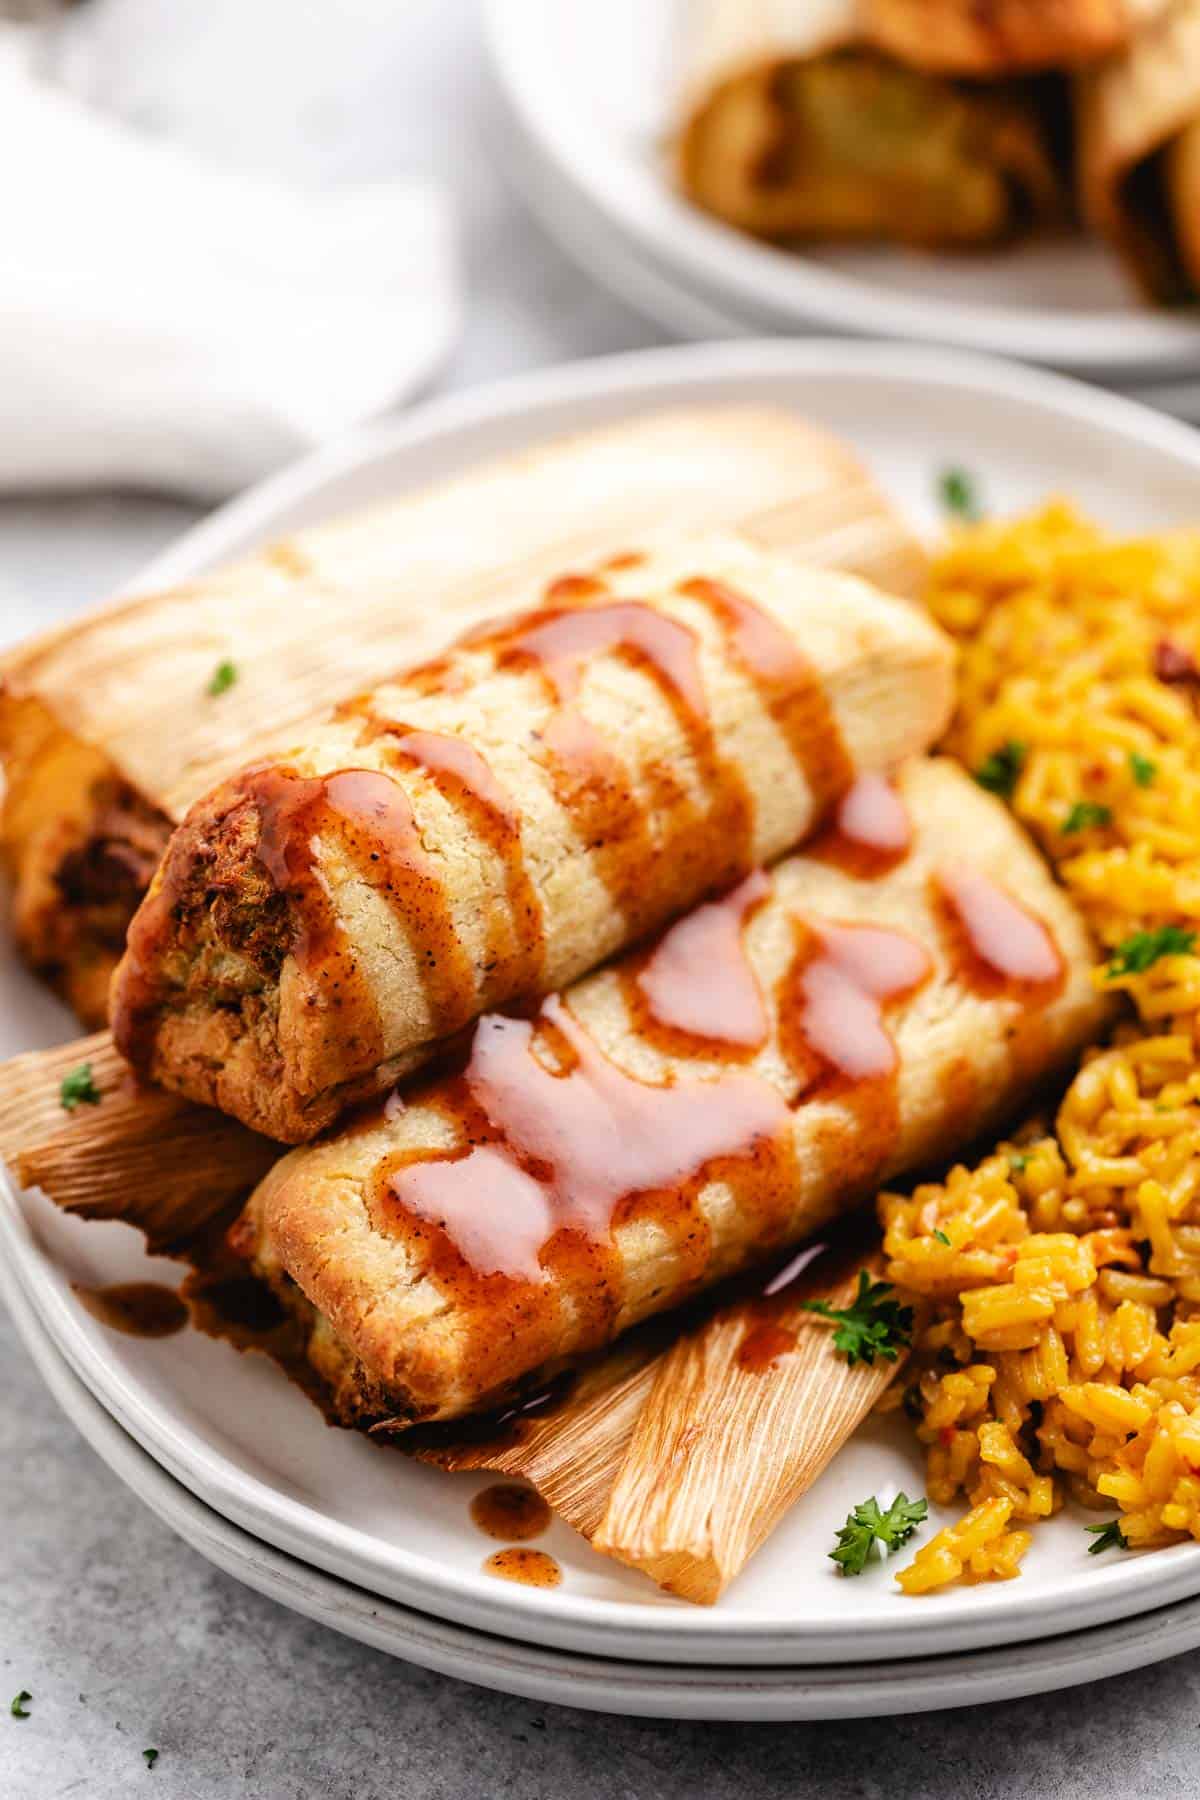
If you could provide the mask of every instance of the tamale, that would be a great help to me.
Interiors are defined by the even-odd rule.
[[[140,1073],[287,1142],[307,1141],[351,1103],[388,1089],[484,1010],[535,1001],[802,840],[862,770],[883,769],[928,746],[944,727],[954,700],[950,644],[920,612],[851,576],[805,569],[735,538],[687,537],[649,554],[628,553],[550,584],[531,611],[478,627],[445,655],[352,698],[276,760],[260,762],[196,804],[176,833],[137,917],[112,989],[115,1039]]]
[[[1200,0],[1174,0],[1168,10],[1140,33],[1127,52],[1077,78],[1080,197],[1089,223],[1110,240],[1138,284],[1151,299],[1169,304],[1200,297]]]
[[[625,550],[654,531],[737,524],[754,542],[864,574],[894,591],[913,595],[921,582],[923,557],[862,468],[844,448],[782,409],[717,406],[657,412],[491,462],[455,479],[352,517],[292,534],[220,572],[167,592],[117,600],[13,650],[0,659],[0,754],[4,775],[0,852],[15,888],[14,927],[23,955],[65,994],[87,1025],[103,1022],[109,981],[131,918],[169,834],[194,800],[249,758],[380,671],[433,651],[453,631],[513,603],[514,594],[576,561]],[[229,661],[237,678],[223,692],[211,694],[214,672]]]
[[[741,230],[775,241],[886,239],[921,247],[963,248],[996,243],[1037,224],[1060,222],[1069,205],[1056,154],[1063,97],[1030,83],[970,82],[906,63],[887,53],[894,41],[908,47],[907,18],[933,60],[941,43],[953,68],[956,43],[965,50],[963,34],[915,23],[916,9],[878,5],[878,20],[851,0],[832,0],[821,7],[767,0],[704,0],[690,11],[678,162],[681,186],[694,203]]]
[[[686,917],[658,943],[578,983],[532,1018],[484,1017],[463,1067],[363,1116],[341,1135],[286,1156],[260,1184],[236,1230],[238,1244],[309,1329],[309,1356],[328,1387],[335,1416],[364,1424],[450,1418],[483,1408],[812,1231],[899,1173],[935,1161],[1012,1110],[1021,1094],[1080,1050],[1108,1013],[1091,980],[1092,948],[1079,918],[1009,814],[952,764],[911,763],[877,808],[908,819],[912,842],[884,875],[823,842]]]

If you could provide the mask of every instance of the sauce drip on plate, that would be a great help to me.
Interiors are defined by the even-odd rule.
[[[484,1572],[498,1578],[528,1586],[545,1589],[556,1587],[562,1582],[562,1571],[555,1559],[544,1551],[516,1546],[497,1551],[487,1558],[482,1566]]]
[[[473,1521],[487,1536],[497,1539],[522,1542],[540,1535],[550,1526],[551,1514],[548,1504],[534,1488],[510,1483],[496,1483],[482,1490],[471,1502],[470,1515]]]
[[[188,1308],[178,1293],[163,1284],[151,1282],[132,1282],[95,1288],[73,1283],[73,1290],[86,1311],[106,1326],[123,1334],[149,1339],[166,1337],[182,1330],[189,1320]]]

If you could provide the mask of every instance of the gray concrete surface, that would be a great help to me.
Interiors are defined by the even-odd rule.
[[[962,1714],[792,1727],[686,1725],[601,1718],[501,1697],[394,1662],[280,1609],[218,1572],[171,1535],[103,1466],[56,1410],[6,1320],[0,1320],[4,1397],[0,1410],[0,1800],[121,1800],[144,1793],[162,1800],[561,1800],[749,1800],[819,1794],[835,1800],[1107,1800],[1194,1795],[1200,1785],[1200,1664],[1189,1658],[1069,1693]],[[489,105],[467,6],[455,0],[130,0],[92,0],[70,23],[55,55],[65,79],[103,104],[214,155],[334,177],[418,166],[452,182],[463,217],[470,289],[467,333],[447,382],[457,386],[518,368],[657,342],[656,332],[578,277],[508,198],[488,152]],[[4,636],[67,612],[127,578],[193,516],[166,500],[100,497],[0,503],[0,629]],[[34,1694],[27,1720],[11,1718],[7,1699],[23,1686]],[[149,1772],[140,1753],[151,1745],[161,1753]]]

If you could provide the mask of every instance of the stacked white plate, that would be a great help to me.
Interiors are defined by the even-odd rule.
[[[826,1556],[850,1505],[889,1488],[922,1492],[921,1464],[903,1422],[874,1422],[856,1436],[715,1609],[693,1609],[602,1557],[557,1522],[543,1541],[565,1571],[561,1588],[533,1591],[492,1579],[481,1568],[489,1547],[468,1519],[468,1502],[485,1478],[443,1475],[349,1433],[334,1432],[273,1366],[191,1332],[153,1342],[112,1333],[81,1308],[70,1284],[178,1279],[176,1266],[146,1257],[137,1234],[120,1225],[86,1225],[0,1183],[0,1285],[54,1393],[108,1462],[183,1535],[224,1566],[288,1604],[402,1656],[513,1692],[600,1708],[659,1715],[778,1719],[876,1713],[965,1704],[1093,1679],[1200,1643],[1200,1545],[1118,1557],[1089,1558],[1083,1518],[1066,1514],[1041,1525],[1019,1581],[905,1600],[882,1566],[846,1582]],[[971,466],[991,507],[1008,510],[1064,489],[1116,527],[1154,526],[1189,518],[1200,492],[1200,439],[1169,419],[1054,377],[926,349],[819,342],[726,344],[586,363],[455,398],[305,462],[217,514],[146,571],[143,586],[188,578],[292,527],[399,492],[487,457],[658,406],[754,401],[794,407],[854,444],[898,502],[919,524],[932,524],[935,475],[949,460]],[[11,960],[0,969],[0,1051],[7,1053],[70,1036],[70,1026]]]
[[[1154,310],[1138,299],[1108,247],[1085,239],[1039,242],[965,256],[921,254],[890,247],[814,247],[802,255],[758,243],[702,214],[673,190],[669,156],[683,0],[522,0],[487,0],[488,38],[502,103],[501,151],[514,182],[547,229],[595,279],[676,335],[692,339],[822,331],[903,339],[1009,356],[1086,376],[1189,418],[1200,418],[1200,314]]]

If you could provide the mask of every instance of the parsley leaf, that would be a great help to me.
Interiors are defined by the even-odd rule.
[[[20,1719],[30,1716],[25,1704],[33,1698],[29,1690],[22,1689],[12,1700],[10,1710],[12,1717]]]
[[[901,1348],[907,1348],[911,1341],[913,1310],[885,1297],[893,1292],[891,1283],[871,1281],[866,1269],[861,1269],[858,1288],[850,1307],[843,1309],[833,1308],[826,1300],[803,1301],[801,1308],[838,1323],[833,1338],[834,1347],[845,1353],[850,1367],[860,1361],[873,1366],[877,1355],[886,1361],[895,1361]]]
[[[884,1513],[873,1496],[853,1509],[837,1535],[837,1546],[829,1555],[847,1576],[858,1575],[863,1571],[874,1544],[878,1542],[891,1552],[904,1545],[927,1516],[927,1501],[923,1498],[911,1502],[901,1492]]]
[[[99,1105],[102,1097],[95,1085],[91,1062],[85,1062],[70,1070],[60,1083],[60,1104],[64,1110],[72,1113],[79,1104]]]
[[[1129,767],[1135,783],[1143,789],[1152,785],[1157,775],[1158,766],[1153,760],[1136,751],[1129,753]]]
[[[938,490],[943,507],[949,513],[955,515],[968,522],[976,522],[982,515],[974,480],[970,473],[961,467],[951,467],[943,471],[939,477]]]
[[[952,1244],[948,1235],[940,1229],[935,1229],[932,1234],[935,1239],[942,1244],[948,1247]]]
[[[1097,1555],[1112,1547],[1128,1549],[1128,1543],[1121,1529],[1119,1520],[1114,1520],[1102,1525],[1093,1525],[1085,1528],[1087,1532],[1095,1537],[1095,1541],[1088,1547],[1088,1555]]]
[[[1192,953],[1196,942],[1197,931],[1174,925],[1167,925],[1156,929],[1136,931],[1117,947],[1107,966],[1106,973],[1110,980],[1122,975],[1143,973],[1163,956]]]
[[[1012,794],[1026,759],[1028,747],[1015,740],[1009,740],[989,755],[974,773],[974,778],[978,784],[998,796],[1006,797]]]
[[[146,1762],[148,1768],[152,1770],[159,1756],[159,1751],[155,1748],[147,1748],[142,1751],[142,1755]]]
[[[1029,1160],[1029,1156],[1021,1152],[1014,1152],[1009,1154],[1008,1160],[1011,1172],[1022,1173],[1027,1167]]]
[[[218,663],[207,685],[206,691],[209,696],[216,697],[222,694],[234,685],[238,676],[237,668],[233,660],[225,659]]]
[[[1112,823],[1112,809],[1106,805],[1084,800],[1074,802],[1060,829],[1063,835],[1070,835],[1093,827],[1106,826]]]

